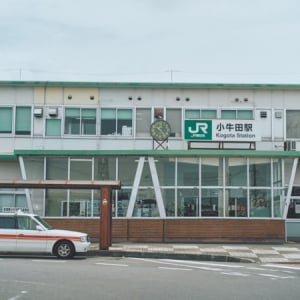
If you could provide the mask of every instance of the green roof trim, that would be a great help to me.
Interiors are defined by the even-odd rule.
[[[234,88],[241,89],[245,89],[249,88],[254,89],[300,89],[300,84],[263,84],[253,83],[249,84],[227,83],[188,83],[172,82],[168,83],[154,82],[85,82],[51,81],[0,81],[0,86],[9,86],[32,87],[71,87],[102,88],[171,88],[191,88],[189,89],[198,88],[196,89],[212,88],[216,89],[221,88],[230,89]]]
[[[17,156],[21,155],[28,156],[32,155],[37,156],[103,156],[170,156],[216,156],[239,157],[266,157],[287,158],[291,158],[300,157],[300,151],[268,151],[246,150],[216,150],[205,149],[201,150],[15,150],[15,155]]]
[[[13,159],[17,159],[17,155],[15,154],[0,154],[0,159],[9,159],[7,160]]]

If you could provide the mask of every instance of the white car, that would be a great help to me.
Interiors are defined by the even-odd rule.
[[[55,229],[53,228],[41,218],[37,215],[19,212],[15,213],[0,213],[0,252],[46,253],[57,256],[59,258],[67,259],[71,258],[75,255],[83,254],[87,252],[90,245],[90,241],[87,234],[79,232]]]

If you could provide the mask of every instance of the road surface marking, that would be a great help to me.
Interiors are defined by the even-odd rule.
[[[266,274],[262,273],[258,275],[261,275],[259,276],[269,277],[277,279],[292,279],[296,277],[291,276],[282,276],[270,274]]]
[[[44,259],[46,260],[40,259],[35,259],[31,261],[35,262],[39,262],[54,263],[66,263],[66,261],[62,260],[48,260]]]
[[[99,262],[94,264],[99,265],[111,266],[124,267],[128,267],[128,265],[124,264],[118,264],[106,263],[102,262],[104,263],[101,262]]]
[[[21,291],[21,293],[20,294],[8,299],[9,300],[15,300],[23,298],[24,295],[27,294],[27,291]]]
[[[244,268],[244,266],[228,264],[213,263],[205,262],[194,261],[184,260],[184,264],[185,263],[189,263],[197,265],[201,265],[210,266],[218,267],[235,268]],[[162,261],[171,262],[182,263],[183,261],[181,260],[163,259],[162,260]]]
[[[245,277],[249,277],[251,275],[247,274],[238,272],[221,272],[221,274],[233,276]]]
[[[159,267],[159,269],[172,270],[177,270],[188,271],[192,271],[192,269],[182,268],[178,268],[164,267]]]
[[[263,265],[263,266],[279,268],[284,269],[296,270],[300,270],[300,266],[293,266],[285,265],[269,264],[265,264],[267,265]]]

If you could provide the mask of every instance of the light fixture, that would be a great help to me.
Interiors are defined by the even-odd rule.
[[[90,100],[94,100],[94,96],[92,96],[94,95],[90,96]]]
[[[180,97],[176,97],[176,101],[180,101]]]
[[[239,102],[239,98],[235,98],[235,102]]]
[[[190,102],[190,98],[189,98],[184,99],[188,102],[189,100]]]
[[[137,100],[140,101],[142,100],[142,97],[138,97]]]
[[[248,98],[244,98],[244,102],[248,102]]]
[[[69,100],[72,99],[72,95],[68,95],[68,98]]]
[[[127,98],[129,99],[128,100],[132,101],[133,98],[131,96]]]

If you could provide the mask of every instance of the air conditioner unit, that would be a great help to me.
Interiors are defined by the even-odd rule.
[[[55,108],[48,108],[48,115],[51,117],[57,117],[58,115],[58,108],[57,107]]]
[[[43,108],[34,108],[34,110],[33,115],[38,118],[42,117],[43,115]]]

